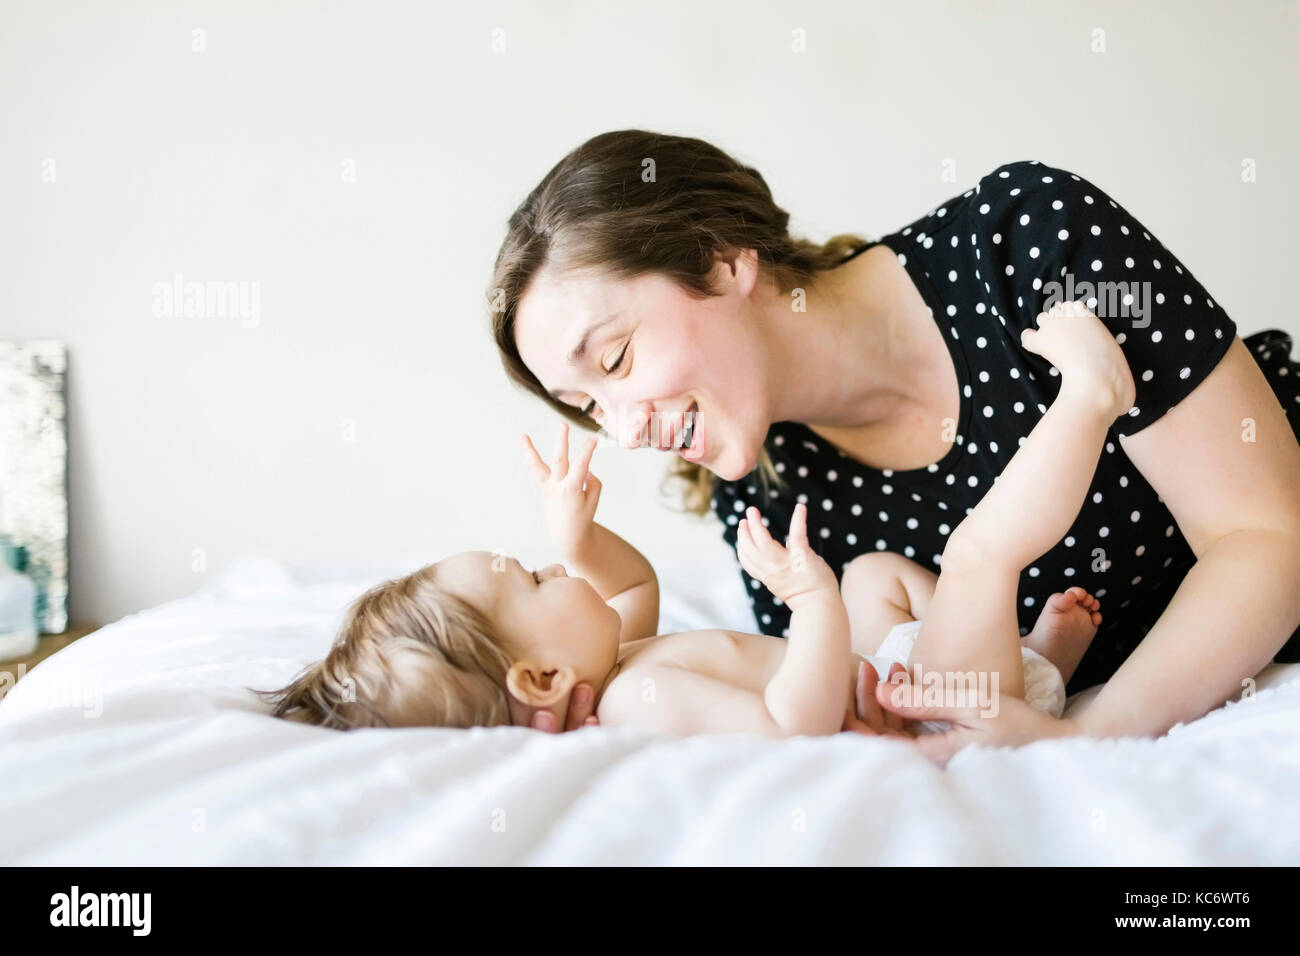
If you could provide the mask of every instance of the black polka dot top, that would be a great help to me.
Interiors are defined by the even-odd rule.
[[[1073,693],[1110,677],[1162,613],[1195,558],[1168,509],[1123,451],[1117,436],[1139,432],[1192,391],[1221,360],[1236,335],[1235,323],[1173,254],[1123,207],[1079,175],[1031,160],[1005,164],[916,221],[852,254],[883,242],[898,255],[943,333],[959,381],[961,405],[955,443],[940,461],[912,470],[876,469],[856,461],[799,422],[774,422],[764,443],[786,487],[764,489],[757,470],[737,481],[715,481],[712,506],[734,551],[739,517],[753,504],[782,539],[797,501],[807,503],[810,541],[840,577],[851,559],[870,550],[896,552],[937,573],[947,536],[976,505],[1055,397],[1061,379],[1049,362],[1021,347],[1020,335],[1054,299],[1083,300],[1114,333],[1130,364],[1136,387],[1135,407],[1112,425],[1085,503],[1065,538],[1021,573],[1017,603],[1020,632],[1027,635],[1051,594],[1079,584],[1102,600],[1103,624],[1066,691]],[[1296,428],[1300,429],[1300,364],[1290,359],[1291,337],[1276,329],[1245,338]],[[759,633],[788,637],[789,610],[741,568]],[[1300,633],[1276,659],[1300,659]]]

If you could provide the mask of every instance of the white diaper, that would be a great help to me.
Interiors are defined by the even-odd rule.
[[[1022,644],[1021,649],[1024,666],[1025,700],[1037,709],[1056,717],[1062,716],[1066,697],[1064,682],[1058,668],[1039,653]],[[875,654],[867,657],[883,681],[893,663],[897,662],[907,666],[921,626],[920,620],[898,624],[888,633]],[[921,733],[941,732],[951,728],[950,722],[939,720],[919,722]]]

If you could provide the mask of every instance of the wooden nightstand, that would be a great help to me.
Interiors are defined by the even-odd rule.
[[[36,664],[77,640],[99,629],[100,625],[81,625],[72,627],[60,634],[41,635],[36,651],[24,658],[0,661],[0,697],[4,696],[17,680],[26,675]]]

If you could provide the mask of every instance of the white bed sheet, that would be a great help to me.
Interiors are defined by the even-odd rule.
[[[11,822],[0,848],[2,864],[993,864],[1297,864],[1300,854],[1300,665],[1272,665],[1259,677],[1259,692],[1156,739],[1043,741],[1020,749],[967,748],[942,772],[898,741],[849,734],[777,741],[737,735],[670,739],[627,728],[597,728],[551,737],[520,728],[333,731],[274,719],[244,686],[277,687],[326,651],[347,603],[379,579],[418,567],[421,561],[289,566],[250,555],[196,594],[122,619],[47,659],[0,701],[0,817]],[[712,558],[660,564],[664,630],[753,626],[737,568]]]

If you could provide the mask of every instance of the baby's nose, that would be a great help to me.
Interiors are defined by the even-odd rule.
[[[567,572],[563,565],[557,563],[546,567],[543,571],[543,573],[549,576],[567,576]]]

